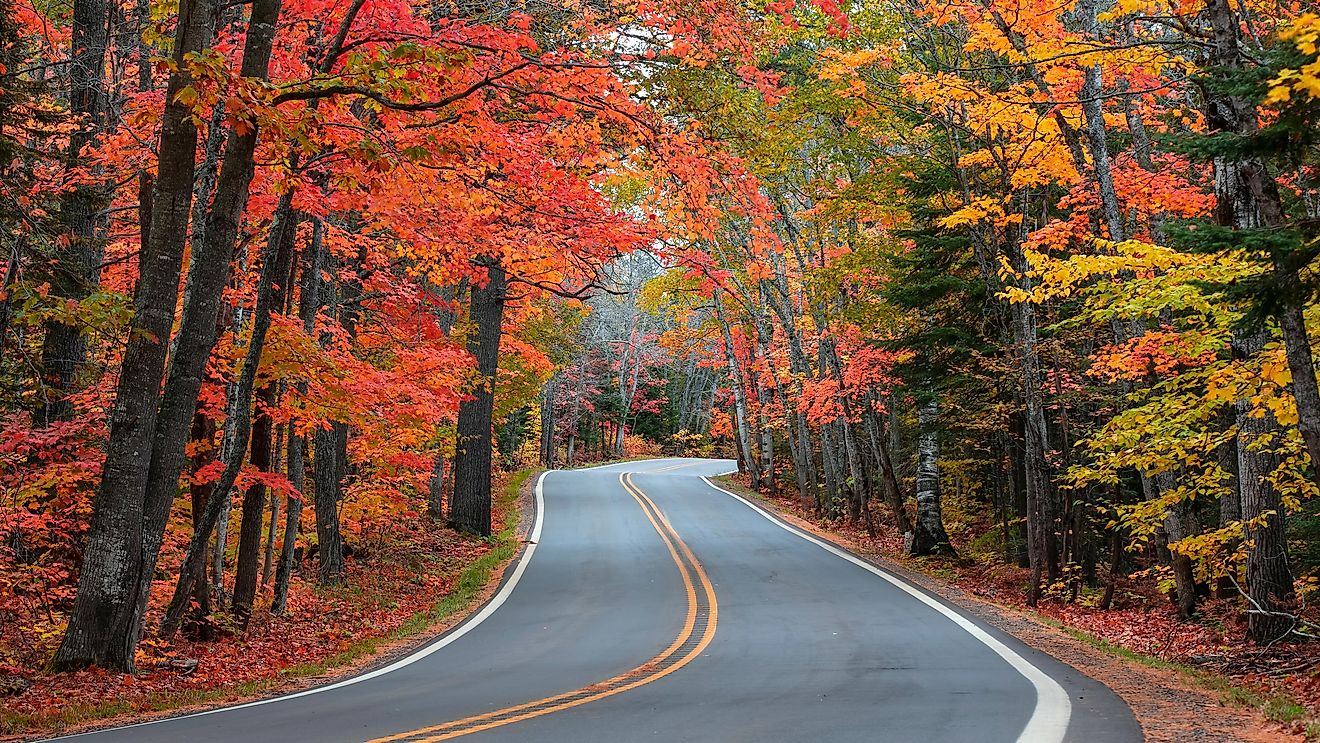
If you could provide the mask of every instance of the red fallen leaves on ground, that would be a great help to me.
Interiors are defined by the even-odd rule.
[[[348,560],[347,582],[339,588],[322,589],[301,580],[291,581],[286,614],[279,618],[268,615],[269,593],[257,608],[246,633],[240,634],[220,620],[218,640],[200,641],[181,637],[168,644],[149,636],[141,645],[137,677],[94,669],[64,674],[32,675],[29,670],[0,666],[0,677],[25,676],[33,683],[22,694],[2,700],[5,717],[43,716],[75,706],[116,705],[128,713],[144,713],[190,701],[185,695],[224,690],[252,693],[261,689],[239,690],[244,684],[276,681],[296,666],[322,662],[364,640],[385,638],[415,614],[429,610],[452,590],[456,578],[466,566],[493,549],[490,541],[460,535],[419,518],[410,527],[364,538],[357,554]],[[510,514],[496,510],[495,529],[501,528]],[[148,616],[148,630],[156,626],[160,617],[155,612]],[[316,565],[307,563],[302,570],[313,571]]]

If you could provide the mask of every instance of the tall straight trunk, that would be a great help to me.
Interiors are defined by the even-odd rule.
[[[1009,459],[1013,492],[1013,511],[1017,525],[1015,532],[1015,551],[1019,567],[1029,568],[1031,564],[1030,543],[1030,532],[1027,519],[1028,505],[1026,478],[1025,428],[1023,424],[1023,414],[1019,411],[1015,411],[1009,415],[1012,432]]]
[[[1236,439],[1229,439],[1216,451],[1220,466],[1231,476],[1228,491],[1220,498],[1219,511],[1219,526],[1223,528],[1241,520],[1242,506],[1238,468],[1239,454]],[[1227,575],[1219,577],[1215,592],[1217,598],[1232,598],[1237,596],[1237,589],[1232,579]],[[1234,425],[1236,409],[1221,414],[1222,424],[1225,430]],[[1239,546],[1236,542],[1226,546],[1229,555]]]
[[[253,316],[251,335],[236,383],[231,386],[221,447],[221,458],[224,468],[215,484],[215,490],[202,519],[189,544],[180,576],[162,624],[162,635],[169,636],[176,630],[191,584],[190,566],[196,561],[204,559],[205,545],[238,476],[250,440],[252,416],[251,403],[256,377],[273,313],[281,306],[276,281],[287,281],[294,242],[286,237],[287,231],[295,229],[289,218],[277,218],[271,222],[270,235],[264,248]],[[284,199],[292,199],[292,192],[282,196],[276,211],[277,215],[288,214]]]
[[[298,494],[289,496],[286,506],[279,557],[275,572],[271,614],[277,616],[282,615],[286,609],[289,585],[296,557],[296,544],[301,518],[305,488],[305,438],[300,435],[289,435],[287,445],[286,464],[288,477],[292,486]]]
[[[870,519],[869,504],[868,479],[860,458],[860,450],[853,427],[847,416],[839,420],[838,424],[844,443],[844,454],[849,474],[848,480],[850,496],[849,501],[850,518],[856,520],[860,519],[870,535],[874,533],[874,527]]]
[[[1257,643],[1269,643],[1285,637],[1294,629],[1295,594],[1287,547],[1285,524],[1286,509],[1281,496],[1269,479],[1278,464],[1275,455],[1268,450],[1268,444],[1279,432],[1279,427],[1270,411],[1261,416],[1248,398],[1236,402],[1238,480],[1241,497],[1241,516],[1245,526],[1243,536],[1248,546],[1246,552],[1246,590],[1248,601],[1248,633]],[[1233,342],[1234,352],[1242,358],[1249,358],[1261,352],[1269,338],[1263,330],[1235,335]]]
[[[863,420],[867,433],[875,469],[879,475],[882,494],[893,515],[896,529],[900,535],[905,535],[911,531],[912,527],[905,510],[904,501],[889,454],[885,439],[884,427],[874,406],[874,400],[868,399],[863,416]]]
[[[225,587],[225,574],[228,558],[229,523],[230,524],[233,500],[231,496],[225,496],[221,502],[220,512],[217,518],[217,525],[213,528],[214,534],[213,543],[210,549],[211,573],[212,584],[210,590],[218,607],[223,607],[228,604],[229,594]],[[205,506],[203,506],[194,522],[194,530],[202,524],[201,515]]]
[[[1050,470],[1045,454],[1048,447],[1048,435],[1041,393],[1041,374],[1037,346],[1037,323],[1034,309],[1028,302],[1016,302],[1011,305],[1012,326],[1019,364],[1019,394],[1022,401],[1025,487],[1027,507],[1028,552],[1031,564],[1031,581],[1027,601],[1032,606],[1038,601],[1043,580],[1055,581],[1060,575],[1058,534],[1061,530],[1054,501]],[[1025,275],[1025,263],[1020,246],[1013,246],[1013,265]]]
[[[1292,378],[1290,388],[1296,403],[1298,415],[1298,428],[1312,463],[1313,475],[1320,481],[1320,390],[1317,386],[1315,365],[1304,315],[1306,296],[1296,269],[1281,260],[1276,263],[1274,271],[1281,296],[1280,306],[1276,313]]]
[[[306,492],[305,482],[306,438],[291,425],[288,438],[287,473],[296,495],[290,497],[286,508],[284,530],[272,601],[271,614],[280,615],[285,611],[289,585],[297,552],[296,544]],[[300,269],[299,314],[305,333],[310,336],[314,329],[315,319],[321,304],[321,273],[324,261],[323,224],[319,219],[313,218],[311,241],[303,252]],[[304,379],[295,383],[299,394],[307,394],[308,382]]]
[[[798,416],[795,411],[796,403],[790,396],[789,388],[775,375],[776,392],[780,399],[784,417],[784,431],[794,465],[794,472],[800,504],[807,507],[813,506],[815,502],[814,485],[809,479],[810,462],[809,441],[802,433],[797,424]]]
[[[214,198],[207,215],[204,239],[194,248],[185,289],[185,301],[163,394],[153,442],[150,473],[146,489],[144,517],[144,564],[148,570],[139,577],[136,621],[140,628],[156,559],[169,515],[170,504],[186,459],[179,439],[194,411],[205,368],[216,339],[216,322],[255,168],[258,127],[254,120],[241,131],[236,128],[228,132],[223,165],[218,176]],[[266,80],[281,7],[281,0],[255,0],[252,4],[240,72],[246,78]],[[286,283],[287,263],[276,266],[279,245],[268,244],[262,271],[262,285],[269,295],[276,283]],[[247,353],[260,355],[265,331],[256,329],[269,325],[269,313],[279,306],[268,296],[263,309],[261,297],[253,318],[254,334]],[[281,196],[271,225],[272,241],[281,241],[284,233],[293,229],[287,214],[293,192]],[[238,425],[246,429],[248,390],[238,390],[245,420]],[[230,498],[223,476],[213,496],[218,499]],[[237,452],[230,452],[241,460],[247,442],[245,429]],[[226,419],[226,430],[233,424]]]
[[[335,421],[324,428],[318,428],[314,435],[315,456],[313,469],[314,491],[314,509],[317,534],[318,581],[322,585],[336,585],[343,582],[346,567],[339,515],[339,503],[345,482],[347,467],[339,452],[347,446],[348,430],[346,423]]]
[[[767,491],[771,496],[776,493],[773,434],[768,412],[772,403],[772,392],[768,386],[760,382],[761,375],[754,370],[750,377],[757,402],[757,451],[760,461],[759,468],[763,474]],[[756,353],[753,363],[759,359],[769,366],[770,345],[772,332],[765,306],[765,292],[758,292],[759,303],[757,320],[754,327],[756,334]]]
[[[1295,596],[1284,527],[1285,507],[1281,497],[1268,478],[1277,466],[1273,456],[1259,447],[1277,433],[1278,425],[1269,411],[1256,411],[1249,400],[1239,400],[1235,406],[1237,428],[1238,480],[1247,547],[1246,566],[1249,635],[1258,642],[1272,642],[1291,632],[1294,620],[1288,614]],[[1219,158],[1215,163],[1216,222],[1239,229],[1281,225],[1284,218],[1277,187],[1260,160]],[[1297,366],[1293,371],[1293,393],[1299,408],[1299,428],[1314,463],[1319,460],[1311,442],[1320,443],[1312,426],[1320,421],[1320,411],[1316,411],[1315,374],[1304,322],[1287,307],[1303,298],[1290,291],[1284,299],[1280,320],[1290,367]],[[1205,7],[1212,31],[1211,65],[1218,70],[1237,70],[1245,66],[1240,44],[1240,20],[1227,0],[1206,0]],[[1242,97],[1220,93],[1207,99],[1206,123],[1210,132],[1230,132],[1249,137],[1257,131],[1258,123],[1254,102]],[[1233,346],[1236,357],[1245,360],[1261,353],[1269,337],[1264,329],[1234,333]],[[1276,257],[1276,281],[1291,289],[1289,256]]]
[[[741,374],[735,354],[732,336],[727,317],[724,312],[718,289],[714,296],[714,304],[721,333],[724,358],[735,402],[735,432],[737,439],[737,449],[742,463],[746,468],[751,478],[752,487],[759,490],[762,486],[759,460],[753,449],[748,418],[748,406]]]
[[[556,424],[554,406],[554,397],[560,381],[556,378],[549,383],[543,391],[540,399],[541,409],[540,463],[544,467],[552,470],[555,466],[555,457],[556,453],[555,440]]]
[[[193,82],[183,57],[210,47],[212,33],[210,0],[182,0],[174,45],[175,68],[167,85],[152,203],[153,217],[147,251],[142,254],[127,348],[123,356],[101,482],[95,500],[78,590],[63,640],[51,664],[54,669],[68,670],[94,665],[127,673],[135,670],[134,655],[140,635],[140,610],[152,570],[143,564],[145,497],[160,388],[173,321],[192,196],[197,136],[192,110],[178,101],[178,93]],[[189,414],[180,438],[186,436]]]
[[[199,561],[193,578],[194,584],[192,599],[194,610],[193,618],[199,628],[200,639],[210,640],[214,638],[214,630],[205,620],[212,612],[209,586],[207,580],[207,561]],[[192,458],[194,471],[200,470],[211,458],[210,446],[213,435],[213,422],[199,411],[194,417],[190,438],[195,450]],[[199,523],[212,489],[208,483],[192,482],[190,488],[191,518],[194,530]]]
[[[1102,101],[1103,89],[1103,67],[1096,63],[1086,68],[1080,97],[1085,120],[1085,131],[1088,148],[1092,157],[1092,168],[1100,197],[1101,209],[1110,240],[1117,242],[1125,240],[1124,222],[1112,175]],[[1093,38],[1098,38],[1097,0],[1085,0],[1077,5],[1077,12],[1081,15],[1084,28]]]
[[[825,337],[820,344],[822,360],[821,369],[832,377],[840,390],[839,403],[843,414],[836,422],[839,438],[843,445],[840,468],[841,473],[846,471],[846,475],[842,478],[848,494],[849,514],[851,518],[863,520],[869,533],[874,532],[868,508],[869,494],[867,488],[869,481],[861,461],[860,450],[851,422],[856,416],[854,412],[854,402],[850,395],[844,392],[847,388],[843,375],[843,365],[838,355],[834,340]]]
[[[84,148],[97,142],[105,126],[105,63],[112,5],[106,0],[74,0],[70,22],[71,44],[69,67],[69,111],[81,124],[70,136],[67,156],[70,168],[80,165]],[[105,188],[79,184],[60,197],[60,217],[69,238],[58,250],[57,261],[49,278],[51,297],[75,302],[85,299],[97,286],[103,251],[101,232],[105,220],[98,215],[108,195]],[[34,423],[45,425],[70,418],[73,412],[69,395],[75,388],[77,375],[86,358],[86,344],[79,327],[57,320],[46,322],[40,363],[43,403],[33,416]]]
[[[458,418],[458,444],[454,468],[454,488],[450,503],[450,524],[462,531],[488,536],[491,532],[491,456],[494,400],[503,314],[507,298],[505,270],[496,258],[483,261],[489,280],[482,286],[472,286],[469,319],[474,328],[468,340],[468,350],[476,360],[479,382],[470,399],[461,403]]]
[[[279,521],[280,511],[280,500],[277,492],[271,491],[268,496],[269,513],[267,531],[262,558],[260,585],[260,590],[264,591],[271,581]],[[281,466],[280,457],[284,448],[285,426],[280,426],[278,433],[275,437],[273,451],[272,472],[278,472]]]
[[[919,428],[917,451],[917,509],[915,525],[908,546],[908,553],[915,556],[937,554],[954,555],[942,518],[940,478],[938,464],[940,450],[937,426],[938,404],[936,398],[932,397],[918,408]]]
[[[443,507],[445,492],[445,479],[446,457],[442,454],[436,454],[433,460],[432,472],[428,487],[428,516],[437,521],[443,518]]]
[[[801,393],[801,379],[809,378],[812,374],[808,358],[804,350],[787,281],[785,262],[782,255],[772,253],[772,264],[775,270],[775,279],[762,282],[761,287],[765,302],[777,317],[787,343],[790,370],[800,379],[792,384],[794,392]],[[790,427],[795,428],[798,445],[794,468],[798,470],[799,495],[804,504],[819,504],[818,473],[812,451],[811,434],[806,415],[798,411],[795,403],[789,398],[796,396],[786,392],[781,394],[784,400],[786,417],[791,415]]]
[[[819,436],[821,455],[821,462],[824,474],[825,485],[824,490],[824,501],[819,505],[828,518],[838,518],[842,497],[840,492],[841,476],[838,465],[837,454],[839,447],[833,436],[833,428],[831,424],[825,423],[820,426]]]
[[[231,605],[241,624],[244,628],[251,614],[256,594],[262,541],[263,522],[267,493],[265,485],[258,481],[246,488],[242,502],[235,581]],[[249,461],[257,470],[268,473],[272,471],[273,427],[270,411],[276,403],[276,392],[274,383],[267,383],[257,394],[257,409],[251,436]]]

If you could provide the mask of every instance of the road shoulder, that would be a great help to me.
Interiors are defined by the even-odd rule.
[[[514,478],[515,491],[502,497],[506,527],[491,540],[491,546],[460,571],[449,591],[435,596],[432,604],[383,636],[356,637],[346,651],[276,672],[276,676],[236,687],[214,689],[203,694],[175,693],[152,696],[121,703],[112,699],[102,700],[103,705],[60,717],[0,736],[0,742],[36,740],[183,716],[276,698],[342,682],[390,665],[435,643],[482,610],[493,598],[521,557],[536,518],[535,487],[541,471],[524,471]],[[7,708],[2,711],[7,718],[11,711]]]

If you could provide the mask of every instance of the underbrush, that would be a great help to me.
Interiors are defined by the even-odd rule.
[[[158,613],[148,616],[148,637],[143,641],[138,659],[139,675],[131,676],[96,669],[64,674],[33,673],[33,669],[8,667],[2,672],[32,685],[18,695],[5,699],[0,722],[0,735],[55,732],[94,721],[238,699],[273,691],[294,679],[314,677],[364,660],[384,647],[419,634],[470,606],[497,575],[498,568],[517,553],[518,496],[533,471],[527,470],[499,478],[494,517],[497,533],[488,539],[462,535],[419,516],[363,536],[362,547],[348,561],[347,581],[341,586],[320,589],[313,582],[315,564],[307,563],[291,583],[286,614],[275,618],[268,613],[269,595],[259,604],[246,632],[239,633],[223,614],[218,619],[219,638],[204,642],[181,637],[167,643],[150,634],[158,622]],[[158,586],[153,593],[168,596],[168,586]]]

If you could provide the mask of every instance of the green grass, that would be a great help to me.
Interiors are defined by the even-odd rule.
[[[534,470],[523,470],[514,474],[505,488],[495,496],[498,507],[509,514],[505,528],[488,538],[494,547],[462,570],[454,583],[453,590],[429,609],[415,613],[387,635],[357,639],[342,651],[317,661],[298,664],[281,670],[279,677],[255,680],[218,689],[181,691],[156,694],[133,703],[121,700],[111,700],[94,704],[77,704],[33,715],[0,712],[0,735],[12,735],[35,729],[47,732],[56,732],[73,726],[133,713],[144,709],[157,712],[260,695],[276,689],[292,679],[315,677],[373,654],[384,645],[421,634],[434,625],[469,607],[491,581],[496,568],[516,554],[519,544],[517,537],[519,518],[516,505],[521,489]]]

